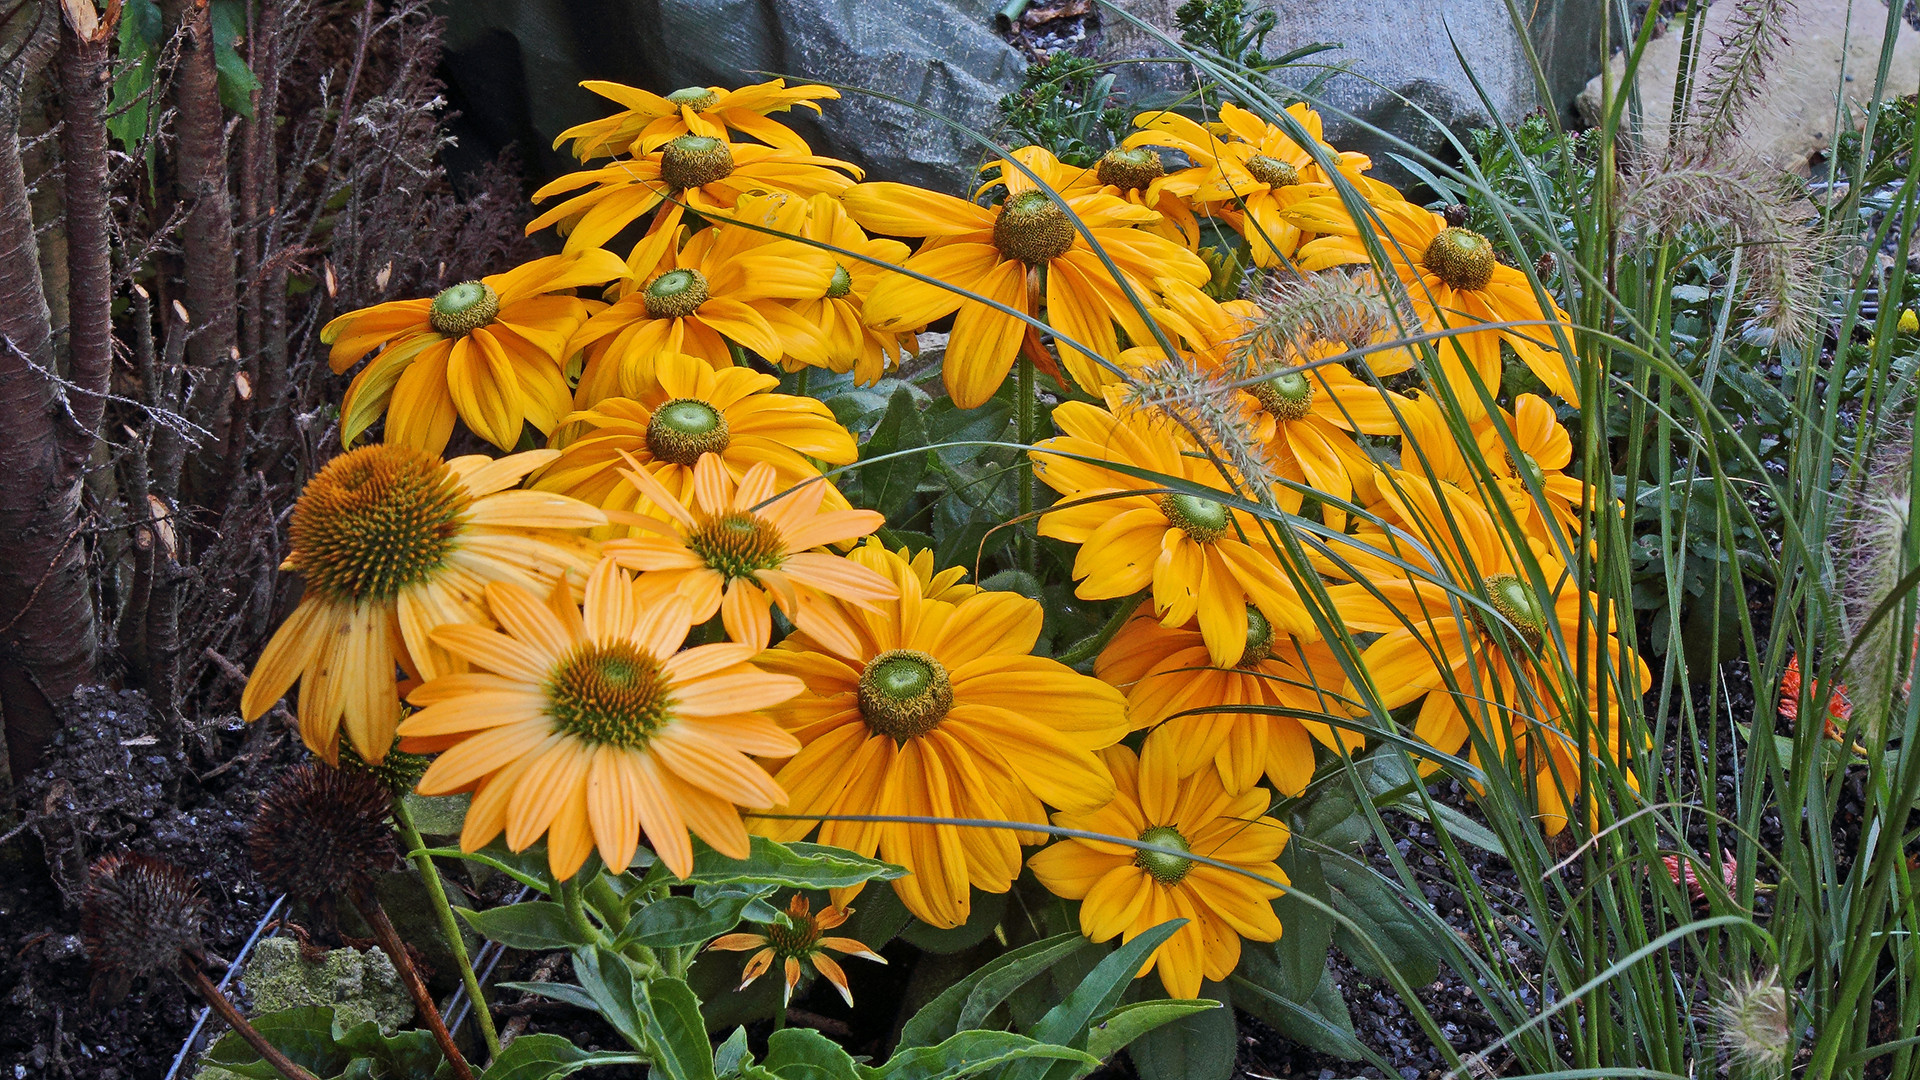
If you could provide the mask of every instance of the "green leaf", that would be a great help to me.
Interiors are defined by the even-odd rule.
[[[484,911],[455,907],[455,911],[481,936],[509,947],[529,951],[569,948],[587,944],[571,924],[562,905],[548,901],[527,901]]]
[[[521,991],[593,1012],[599,1012],[599,1004],[586,989],[576,984],[555,982],[503,982],[496,985],[501,989]]]
[[[859,471],[861,502],[890,520],[906,508],[927,469],[927,454],[907,453],[877,461],[887,455],[927,446],[927,433],[920,414],[923,406],[909,386],[902,385],[894,392],[885,412],[862,448],[860,460],[864,463]]]
[[[258,81],[236,49],[236,44],[244,41],[246,32],[246,5],[244,0],[213,0],[210,11],[210,22],[214,37],[216,74],[219,96],[225,108],[242,116],[252,118],[252,95],[258,87]]]
[[[154,0],[127,0],[122,10],[117,32],[117,73],[112,87],[106,123],[109,133],[130,154],[146,136],[150,118],[149,95],[153,89],[154,67],[165,32],[163,15]],[[153,148],[149,146],[148,167],[152,168]]]
[[[1079,1073],[1098,1065],[1098,1060],[1083,1051],[1060,1045],[1041,1042],[1015,1033],[976,1030],[958,1033],[935,1046],[916,1047],[897,1054],[881,1067],[860,1069],[860,1075],[868,1080],[954,1080],[1008,1064],[1031,1062],[1042,1065],[1049,1061],[1067,1063]]]
[[[757,914],[777,914],[761,899],[772,887],[756,886],[754,891],[719,897],[709,901],[687,896],[669,896],[642,904],[619,936],[617,945],[636,944],[652,947],[669,947],[701,944],[730,930],[740,922],[748,909],[756,905],[769,910]]]
[[[693,871],[684,881],[690,884],[743,884],[807,890],[823,890],[856,885],[875,880],[894,880],[907,872],[898,866],[863,857],[843,849],[802,842],[783,845],[761,836],[752,836],[750,857],[743,860],[731,859],[703,845],[696,845]],[[670,880],[663,866],[656,868],[663,880]]]
[[[902,939],[924,951],[940,954],[957,953],[978,944],[989,936],[1004,918],[1008,902],[1006,893],[986,893],[976,890],[972,892],[968,920],[960,926],[951,928],[938,928],[916,920],[907,926],[900,934]]]
[[[635,981],[631,965],[623,956],[603,946],[575,949],[573,955],[575,975],[582,988],[594,1003],[594,1009],[634,1048],[644,1051],[650,1050],[648,1026],[653,1022],[645,986]]]
[[[1358,932],[1370,940],[1409,983],[1420,985],[1432,982],[1438,976],[1438,947],[1427,927],[1418,920],[1381,876],[1371,868],[1338,860],[1327,860],[1323,865],[1334,906],[1357,925]],[[1346,926],[1335,926],[1334,942],[1359,970],[1383,979],[1386,974],[1372,951],[1367,949]]]
[[[1241,972],[1257,983],[1291,1000],[1303,1001],[1310,997],[1325,971],[1336,922],[1331,915],[1304,899],[1309,896],[1329,903],[1330,895],[1320,857],[1301,844],[1291,844],[1279,860],[1290,881],[1291,890],[1271,903],[1285,933],[1273,943],[1246,943],[1242,951]]]
[[[738,1026],[733,1032],[714,1052],[714,1064],[716,1076],[723,1078],[733,1076],[752,1063],[753,1057],[748,1047],[747,1033],[745,1026]]]
[[[983,991],[981,1018],[1017,987],[1045,972],[1063,957],[1090,945],[1079,932],[1069,932],[1026,945],[996,958],[947,989],[919,1010],[902,1028],[898,1046],[902,1048],[930,1045],[957,1032],[976,991],[993,979],[993,990]],[[990,1005],[985,1002],[996,993]]]
[[[404,1030],[390,1036],[383,1033],[374,1021],[366,1020],[345,1031],[338,1030],[339,1019],[336,1013],[335,1022],[336,1043],[355,1057],[377,1063],[383,1075],[393,1077],[431,1077],[445,1058],[432,1034],[424,1030]]]
[[[471,797],[468,793],[436,797],[421,796],[410,792],[404,796],[404,805],[416,828],[424,836],[444,837],[457,836],[461,832]]]
[[[668,1080],[715,1080],[713,1055],[697,997],[685,981],[676,978],[658,977],[636,985],[636,998],[653,1054],[653,1075]]]
[[[1089,1028],[1095,1017],[1107,1014],[1117,1006],[1126,990],[1153,952],[1187,921],[1174,918],[1140,934],[1105,957],[1083,981],[1037,1023],[1029,1034],[1042,1041],[1064,1045],[1085,1045]],[[1071,1070],[1061,1069],[1050,1070],[1036,1062],[1016,1066],[1008,1070],[1008,1080],[1022,1080],[1043,1075],[1049,1077],[1070,1075]]]
[[[638,1064],[645,1060],[636,1054],[584,1051],[565,1038],[549,1034],[521,1035],[504,1049],[482,1075],[480,1080],[549,1080],[570,1075],[579,1070],[593,1065]],[[432,1074],[400,1074],[409,1077]]]
[[[1359,1041],[1352,1025],[1351,1017],[1330,972],[1326,970],[1312,995],[1304,1002],[1294,1002],[1239,976],[1233,981],[1235,1005],[1264,1021],[1289,1040],[1318,1051],[1351,1061],[1365,1057],[1365,1048]]]
[[[256,1030],[291,1060],[321,1077],[334,1077],[347,1068],[352,1059],[351,1053],[340,1047],[335,1037],[333,1008],[329,1006],[310,1006],[282,1010],[251,1018]],[[202,1060],[242,1076],[264,1080],[278,1080],[279,1073],[236,1033],[229,1031],[210,1048]]]
[[[1230,1080],[1237,1052],[1237,1031],[1232,1011],[1214,1001],[1186,1000],[1141,1001],[1119,1008],[1096,1024],[1089,1036],[1088,1051],[1103,1060],[1131,1042],[1130,1056],[1141,1080]],[[1202,993],[1225,991],[1211,983]]]
[[[773,1032],[769,1039],[767,1055],[760,1066],[784,1080],[858,1080],[854,1059],[842,1047],[812,1029],[786,1029]]]

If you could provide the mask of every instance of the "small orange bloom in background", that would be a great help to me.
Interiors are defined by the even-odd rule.
[[[782,964],[784,977],[783,1003],[790,1000],[802,974],[803,959],[832,983],[850,1007],[854,1003],[846,976],[839,964],[826,954],[828,950],[885,964],[886,960],[858,941],[850,938],[822,936],[823,932],[841,926],[853,912],[850,907],[828,906],[814,916],[806,896],[795,894],[781,920],[767,925],[764,933],[733,933],[718,938],[708,945],[709,950],[738,951],[759,950],[749,959],[739,989],[745,990],[777,961]]]
[[[1790,659],[1781,677],[1779,708],[1780,715],[1795,722],[1799,719],[1799,702],[1803,679],[1798,658],[1795,654]],[[1842,728],[1851,721],[1852,706],[1844,683],[1837,683],[1828,704],[1828,715],[1823,721],[1823,735],[1840,742],[1844,737]],[[1810,697],[1817,698],[1822,691],[1818,679],[1812,682]]]
[[[694,466],[692,507],[685,506],[651,475],[637,466],[622,473],[670,521],[620,514],[621,522],[641,527],[642,536],[606,541],[605,556],[623,566],[643,572],[634,589],[644,607],[678,594],[690,599],[693,622],[705,622],[718,612],[731,640],[765,648],[771,641],[771,605],[777,604],[796,626],[816,639],[853,649],[856,635],[842,609],[828,598],[865,608],[898,595],[894,585],[870,569],[816,548],[868,536],[885,523],[880,513],[864,510],[820,510],[828,484],[823,480],[806,481],[777,495],[775,469],[764,462],[753,465],[737,485],[718,456],[707,453]]]

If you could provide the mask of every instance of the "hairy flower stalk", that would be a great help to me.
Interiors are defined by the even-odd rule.
[[[1165,415],[1186,430],[1197,443],[1219,455],[1243,484],[1243,495],[1268,506],[1274,505],[1273,486],[1275,479],[1249,414],[1237,398],[1234,385],[1220,375],[1174,358],[1140,369],[1128,389],[1127,400],[1132,406]]]
[[[1739,134],[1746,108],[1758,98],[1774,59],[1790,45],[1786,30],[1796,11],[1793,0],[1734,0],[1729,26],[1701,79],[1698,91],[1687,105],[1680,128],[1669,133],[1668,164],[1701,164],[1723,160],[1731,140]]]
[[[1869,628],[1873,615],[1894,595],[1900,579],[1909,568],[1908,541],[1911,518],[1911,435],[1905,431],[1891,432],[1875,459],[1853,511],[1845,537],[1843,594],[1845,627],[1853,657],[1847,679],[1854,720],[1860,725],[1862,744],[1875,745],[1893,712],[1895,692],[1910,678],[1913,633],[1896,607]]]
[[[1732,1060],[1736,1074],[1770,1078],[1780,1076],[1792,1047],[1793,1014],[1788,991],[1781,985],[1777,970],[1769,970],[1754,976],[1731,980],[1723,986],[1721,996],[1711,1007],[1717,1042]]]
[[[1282,280],[1268,288],[1259,300],[1263,316],[1243,338],[1242,351],[1257,357],[1276,358],[1304,355],[1315,342],[1332,341],[1358,350],[1395,331],[1395,322],[1387,300],[1374,283],[1357,275],[1334,271]]]

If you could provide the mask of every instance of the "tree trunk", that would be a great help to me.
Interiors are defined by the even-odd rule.
[[[106,22],[96,18],[92,0],[65,0],[66,23],[59,62],[63,112],[62,136],[69,300],[69,380],[73,385],[70,402],[74,421],[64,442],[69,471],[76,475],[91,456],[102,417],[112,369],[112,271],[110,242],[106,112],[110,80],[109,51],[118,6],[111,7]]]
[[[46,3],[41,20],[0,76],[0,432],[0,537],[6,541],[6,556],[0,559],[0,697],[12,774],[17,777],[34,768],[58,727],[55,705],[95,676],[96,642],[79,520],[80,485],[65,464],[60,442],[66,404],[55,383],[51,320],[42,287],[34,230],[18,138],[21,89],[57,45],[57,12]]]

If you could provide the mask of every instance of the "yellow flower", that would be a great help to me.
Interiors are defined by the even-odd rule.
[[[1378,231],[1390,268],[1400,279],[1416,316],[1429,331],[1456,330],[1437,345],[1442,373],[1469,418],[1485,412],[1476,379],[1490,396],[1498,393],[1502,372],[1500,343],[1507,343],[1548,388],[1570,404],[1579,405],[1574,357],[1559,355],[1550,323],[1559,323],[1570,338],[1573,332],[1567,315],[1549,296],[1544,310],[1526,275],[1498,261],[1488,238],[1464,228],[1448,226],[1442,216],[1409,203],[1381,201],[1372,205],[1370,227]],[[1323,235],[1299,248],[1297,261],[1302,269],[1312,271],[1338,265],[1370,263],[1371,257],[1347,206],[1336,196],[1320,196],[1294,204],[1284,215],[1298,226]],[[1511,322],[1534,323],[1505,329],[1471,330],[1475,325]]]
[[[628,460],[646,470],[682,504],[692,501],[694,465],[704,455],[714,455],[737,482],[754,464],[769,464],[780,490],[821,475],[815,460],[842,466],[858,459],[855,441],[824,404],[812,398],[769,393],[779,380],[746,367],[715,369],[685,354],[664,354],[656,360],[653,384],[638,399],[610,398],[564,419],[567,426],[584,428],[561,448],[561,456],[539,474],[532,487],[567,494],[610,510],[631,511],[642,508],[639,492],[620,478],[619,467]],[[844,496],[829,482],[824,487],[824,505],[837,511],[849,508]]]
[[[1120,692],[1050,659],[1030,656],[1043,622],[1040,604],[1012,592],[977,591],[953,604],[927,598],[911,561],[878,545],[865,545],[848,557],[894,581],[900,596],[869,611],[848,611],[858,637],[843,649],[798,632],[759,658],[763,667],[801,677],[809,691],[773,713],[804,747],[775,773],[791,797],[777,813],[800,815],[905,815],[1044,822],[1044,804],[1080,810],[1099,806],[1113,795],[1112,782],[1094,751],[1118,741],[1129,728]],[[924,824],[827,821],[820,824],[819,842],[896,862],[913,872],[892,884],[908,910],[931,926],[950,927],[966,922],[971,888],[1006,893],[1022,866],[1020,843],[1039,843],[1039,835],[1010,830]],[[765,818],[754,829],[785,842],[813,831],[812,821]]]
[[[1437,401],[1425,394],[1408,401],[1400,410],[1404,441],[1401,462],[1411,471],[1476,493],[1490,507],[1494,498],[1502,500],[1528,537],[1551,546],[1556,539],[1547,515],[1555,519],[1563,535],[1571,536],[1580,530],[1578,514],[1586,490],[1580,480],[1561,471],[1571,462],[1571,443],[1549,403],[1536,395],[1524,394],[1516,397],[1514,413],[1500,412],[1522,455],[1513,459],[1490,415],[1471,425],[1478,450],[1492,476],[1492,486],[1482,484],[1483,476],[1466,458]],[[1527,490],[1522,473],[1538,481],[1546,500],[1544,509]]]
[[[1145,129],[1125,140],[1130,147],[1166,146],[1183,152],[1196,166],[1169,183],[1169,188],[1232,226],[1245,237],[1256,266],[1272,268],[1291,258],[1306,235],[1281,212],[1302,200],[1334,192],[1331,180],[1312,154],[1279,128],[1230,103],[1221,105],[1219,122],[1206,126],[1172,112],[1141,114],[1135,125]],[[1398,198],[1398,192],[1360,175],[1372,164],[1364,154],[1337,151],[1322,140],[1320,115],[1301,102],[1287,108],[1341,173],[1369,198]]]
[[[692,624],[686,600],[674,596],[649,605],[638,604],[625,573],[603,561],[588,580],[583,611],[559,588],[544,599],[518,585],[489,583],[485,600],[504,633],[464,624],[434,630],[435,641],[483,670],[434,678],[412,692],[408,700],[420,708],[401,724],[404,750],[443,749],[418,784],[423,796],[473,791],[460,839],[463,850],[476,851],[504,831],[509,848],[520,852],[546,834],[550,869],[557,879],[571,878],[595,847],[610,870],[621,872],[632,863],[642,830],[665,866],[683,878],[693,869],[689,830],[729,858],[746,858],[750,844],[736,807],[763,808],[783,802],[786,794],[749,755],[791,753],[794,740],[761,714],[802,690],[797,679],[760,670],[750,663],[756,648],[727,642],[679,650]]]
[[[1102,364],[1119,353],[1115,322],[1136,342],[1151,336],[1141,318],[1066,211],[1015,167],[1001,162],[1005,201],[991,209],[950,196],[893,183],[867,183],[848,190],[842,198],[848,210],[865,228],[891,235],[928,237],[928,242],[902,265],[906,269],[1034,316],[1039,313],[1041,285],[1037,271],[1043,270],[1047,325],[1092,350],[1092,355],[1061,342],[1062,361],[1075,381],[1092,391],[1115,378]],[[941,286],[890,273],[868,295],[864,312],[871,325],[886,330],[911,330],[957,311],[942,373],[949,395],[960,408],[974,408],[988,400],[1003,382],[1030,328],[1023,321]],[[1044,148],[1028,147],[1012,155],[1049,182],[1096,243],[1141,293],[1152,293],[1144,283],[1164,275],[1200,285],[1211,278],[1204,261],[1163,237],[1134,227],[1156,221],[1157,213],[1103,192],[1063,193],[1072,176]]]
[[[1274,424],[1269,457],[1275,472],[1333,498],[1351,502],[1357,493],[1370,500],[1377,466],[1350,433],[1381,435],[1399,434],[1398,411],[1411,406],[1410,400],[1357,378],[1342,365],[1325,360],[1347,350],[1341,345],[1323,342],[1298,359],[1311,366],[1271,366],[1271,362],[1253,358],[1242,378],[1274,372],[1268,377],[1244,387]],[[1274,496],[1283,508],[1298,512],[1302,493],[1277,485]],[[1344,529],[1345,513],[1329,501],[1322,506],[1328,525]]]
[[[1166,628],[1143,608],[1130,619],[1096,660],[1095,676],[1128,692],[1128,712],[1135,727],[1172,727],[1180,777],[1212,765],[1228,792],[1237,794],[1255,785],[1263,773],[1283,795],[1301,795],[1315,770],[1314,739],[1330,748],[1357,752],[1365,742],[1361,736],[1300,715],[1348,715],[1353,710],[1339,694],[1347,678],[1327,645],[1277,637],[1257,608],[1248,608],[1249,631],[1243,653],[1232,667],[1214,667],[1197,628]]]
[[[683,353],[715,367],[732,367],[731,341],[774,362],[789,355],[817,361],[825,356],[820,330],[797,314],[788,302],[820,296],[830,289],[836,265],[832,254],[796,241],[772,239],[747,229],[723,227],[705,229],[669,251],[649,278],[585,321],[574,335],[569,348],[590,350],[575,398],[580,408],[590,408],[610,396],[643,397],[655,381],[654,367],[660,358]],[[742,200],[743,217],[765,211],[768,200],[757,198]]]
[[[320,339],[331,346],[330,367],[339,375],[375,348],[385,347],[351,382],[341,405],[342,444],[350,446],[382,413],[387,413],[386,440],[438,455],[449,442],[456,416],[478,435],[502,449],[512,449],[521,439],[523,420],[547,434],[572,407],[563,368],[571,335],[589,316],[586,302],[571,295],[571,289],[625,276],[626,266],[610,252],[588,247],[572,255],[543,257],[508,272],[450,286],[433,298],[389,302],[338,316],[323,328]]]
[[[776,147],[807,154],[808,146],[794,131],[767,116],[800,105],[819,113],[818,100],[838,99],[838,91],[823,85],[786,86],[784,78],[731,90],[714,87],[686,87],[663,96],[621,84],[596,80],[583,81],[580,86],[624,106],[623,110],[608,117],[577,125],[562,132],[553,142],[554,149],[571,140],[578,160],[620,154],[643,155],[680,135],[691,134],[721,139],[729,129]]]
[[[1269,902],[1284,890],[1237,873],[1167,852],[1149,851],[1101,840],[1069,838],[1035,854],[1029,863],[1040,882],[1056,895],[1081,902],[1079,920],[1086,937],[1099,943],[1120,936],[1124,942],[1172,919],[1187,919],[1154,953],[1139,975],[1156,969],[1169,997],[1197,998],[1203,979],[1224,980],[1238,964],[1242,938],[1262,942],[1278,941],[1283,929]],[[1201,769],[1183,781],[1177,778],[1175,732],[1165,728],[1150,735],[1140,757],[1121,745],[1103,752],[1119,792],[1107,806],[1091,812],[1064,812],[1053,815],[1056,825],[1145,843],[1226,863],[1284,886],[1289,879],[1275,862],[1290,837],[1285,825],[1265,815],[1269,796],[1258,787],[1230,797],[1213,770]]]
[[[929,549],[914,550],[904,544],[897,549],[889,549],[879,537],[867,537],[860,545],[872,554],[889,558],[875,565],[886,566],[890,572],[903,567],[916,578],[921,596],[926,600],[956,603],[980,591],[979,587],[964,583],[968,571],[962,566],[953,566],[936,572],[933,552]]]
[[[1920,315],[1912,309],[1903,309],[1900,314],[1898,321],[1898,333],[1913,334],[1920,333]]]
[[[567,233],[566,251],[600,247],[638,219],[665,204],[628,257],[627,264],[635,275],[650,274],[674,244],[688,209],[708,218],[726,218],[746,194],[780,192],[806,197],[818,193],[838,195],[851,186],[861,171],[849,163],[814,155],[804,146],[785,148],[730,142],[722,135],[680,134],[641,156],[562,176],[534,193],[535,202],[584,188],[590,189],[548,209],[527,226],[528,234],[556,223]]]
[[[597,543],[567,531],[605,524],[604,514],[583,502],[550,493],[509,490],[526,474],[558,455],[538,450],[494,460],[475,455],[447,461],[391,442],[352,450],[332,460],[308,482],[293,510],[288,567],[303,576],[305,587],[299,604],[264,648],[242,696],[242,716],[258,719],[299,680],[298,710],[303,740],[316,755],[338,765],[341,728],[362,761],[382,763],[393,742],[401,707],[395,679],[396,663],[426,679],[461,670],[459,661],[430,641],[432,628],[452,624],[492,625],[479,595],[489,581],[544,588],[554,577],[581,582],[599,557]]]
[[[832,983],[850,1007],[854,1003],[846,975],[837,962],[825,954],[829,950],[886,964],[885,959],[855,939],[823,935],[823,931],[843,926],[853,909],[831,905],[814,916],[805,895],[795,894],[780,921],[768,924],[763,933],[742,932],[723,935],[707,945],[708,950],[737,951],[759,950],[749,959],[738,989],[745,990],[777,961],[782,964],[785,982],[783,1001],[790,1001],[802,974],[802,961],[807,961]]]
[[[1215,665],[1231,667],[1243,653],[1248,634],[1247,605],[1256,606],[1278,633],[1314,637],[1314,625],[1273,552],[1260,544],[1261,532],[1253,517],[1212,498],[1168,490],[1155,482],[1103,467],[1101,462],[1123,465],[1228,493],[1220,471],[1206,458],[1188,454],[1169,426],[1152,424],[1135,411],[1121,417],[1084,402],[1066,402],[1055,409],[1053,419],[1064,435],[1039,442],[1032,452],[1036,476],[1062,496],[1040,519],[1039,535],[1080,546],[1072,572],[1080,583],[1075,595],[1092,600],[1123,598],[1151,586],[1155,612],[1169,626],[1181,626],[1196,617]]]
[[[1177,181],[1172,187],[1159,151],[1148,145],[1124,144],[1109,151],[1091,168],[1074,172],[1062,191],[1073,194],[1091,190],[1100,190],[1160,214],[1160,219],[1143,227],[1197,252],[1200,238],[1199,223],[1186,198],[1176,191]]]
[[[1485,507],[1454,485],[1398,470],[1380,484],[1383,513],[1398,530],[1363,532],[1342,554],[1349,571],[1365,580],[1329,589],[1334,606],[1350,632],[1379,634],[1361,655],[1383,708],[1395,709],[1424,697],[1415,726],[1415,736],[1448,755],[1468,744],[1472,729],[1526,777],[1545,829],[1557,834],[1567,823],[1567,797],[1579,794],[1581,756],[1621,763],[1618,701],[1621,683],[1644,688],[1651,677],[1644,663],[1619,642],[1610,624],[1597,642],[1591,625],[1585,630],[1586,697],[1596,702],[1606,686],[1606,713],[1586,718],[1587,742],[1577,743],[1573,718],[1563,715],[1576,679],[1583,605],[1591,604],[1543,543],[1531,543],[1530,554],[1552,592],[1543,595],[1532,583]],[[1360,701],[1359,690],[1349,683],[1344,696]],[[1477,745],[1470,760],[1481,764]]]
[[[694,622],[705,622],[717,613],[732,640],[765,649],[771,637],[771,605],[777,605],[796,626],[818,638],[844,645],[852,643],[854,631],[842,609],[826,599],[834,596],[854,605],[868,605],[895,595],[888,581],[862,566],[815,548],[865,537],[885,523],[880,513],[864,510],[820,511],[827,485],[824,480],[807,481],[777,494],[774,467],[758,462],[736,483],[720,456],[707,453],[693,467],[691,506],[684,505],[648,472],[632,467],[621,472],[669,521],[636,516],[625,521],[642,526],[639,537],[606,541],[605,557],[642,573],[634,594],[645,605],[679,594],[690,600]]]
[[[834,372],[854,371],[857,385],[871,385],[891,369],[897,369],[907,352],[917,351],[917,340],[911,330],[881,330],[868,325],[864,313],[865,300],[889,271],[882,266],[856,258],[838,257],[829,286],[821,294],[794,302],[793,311],[802,322],[818,329],[823,344],[818,359],[790,355],[782,364],[789,371],[814,362]],[[788,200],[788,207],[767,222],[775,228],[892,264],[903,262],[910,254],[906,245],[896,240],[868,237],[837,200],[821,194],[807,200]]]

